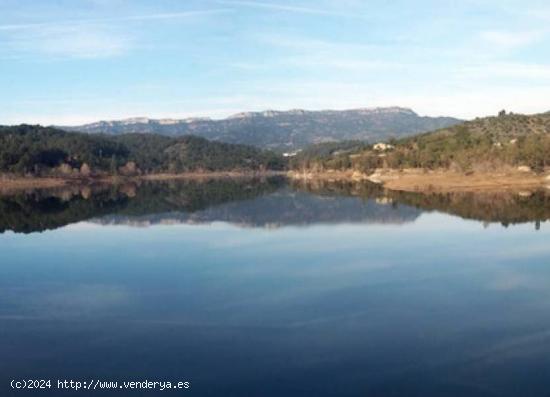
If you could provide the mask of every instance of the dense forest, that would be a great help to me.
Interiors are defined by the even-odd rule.
[[[129,175],[169,172],[214,171],[244,171],[279,170],[284,168],[285,163],[282,157],[274,153],[247,146],[209,141],[203,138],[188,136],[176,138],[150,134],[128,134],[116,136],[96,135],[64,131],[54,128],[28,125],[0,127],[0,172],[6,174],[45,176],[89,176],[94,174]]]
[[[312,156],[307,154],[296,156],[291,162],[291,168],[318,170],[334,169],[338,170],[351,169],[368,172],[378,168],[386,168],[401,169],[405,168],[448,169],[464,172],[501,170],[507,167],[523,166],[539,172],[550,166],[550,113],[529,116],[514,114],[507,114],[503,111],[497,116],[478,119],[454,126],[428,133],[393,141],[386,145],[372,145],[365,148],[359,148],[349,151],[335,150],[328,155],[324,153]]]

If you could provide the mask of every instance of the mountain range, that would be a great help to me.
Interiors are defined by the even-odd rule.
[[[285,152],[297,150],[314,144],[347,140],[354,140],[374,142],[387,140],[393,138],[400,138],[455,125],[463,121],[452,117],[434,117],[420,116],[411,109],[398,107],[386,107],[384,108],[365,108],[349,110],[334,110],[314,111],[300,110],[251,112],[239,113],[224,119],[195,118],[179,119],[152,119],[141,117],[115,121],[101,121],[85,125],[60,127],[66,130],[114,135],[130,133],[152,133],[170,136],[194,135],[216,141],[243,144]]]

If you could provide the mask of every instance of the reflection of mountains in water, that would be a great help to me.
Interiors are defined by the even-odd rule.
[[[379,186],[368,183],[336,182],[288,182],[283,178],[245,179],[227,179],[183,180],[164,182],[146,182],[115,185],[102,185],[35,191],[0,197],[0,233],[8,230],[25,233],[58,228],[68,224],[91,219],[98,224],[122,224],[139,226],[168,223],[208,223],[218,221],[253,227],[274,227],[288,225],[306,225],[318,223],[385,223],[398,224],[414,221],[424,211],[439,211],[485,222],[499,222],[505,225],[516,223],[544,221],[550,217],[550,197],[546,192],[497,194],[493,193],[426,194],[385,191]]]
[[[253,227],[274,227],[286,225],[304,225],[316,223],[356,223],[360,222],[399,223],[414,221],[422,211],[406,206],[396,206],[371,194],[363,197],[355,197],[342,192],[318,195],[308,189],[289,186],[284,178],[250,179],[228,179],[182,180],[167,182],[145,182],[140,184],[106,185],[34,191],[16,195],[0,197],[0,232],[9,230],[26,233],[58,228],[68,224],[91,219],[98,224],[122,224],[139,226],[174,223],[208,223],[218,221]]]
[[[252,227],[275,227],[296,225],[350,223],[388,223],[397,224],[414,221],[420,214],[420,210],[406,206],[392,206],[382,200],[363,200],[357,197],[329,196],[318,196],[310,193],[295,191],[290,188],[283,188],[278,191],[255,198],[216,205],[195,212],[177,211],[151,214],[140,216],[131,216],[115,214],[93,220],[102,224],[121,224],[139,226],[146,226],[156,224],[197,223],[209,223],[217,221]]]

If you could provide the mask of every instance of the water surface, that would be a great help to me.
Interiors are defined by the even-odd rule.
[[[429,195],[391,193],[372,185],[344,183],[291,184],[279,179],[157,183],[111,187],[104,186],[21,193],[0,198],[0,390],[0,395],[17,396],[111,395],[105,392],[13,391],[8,388],[9,379],[22,378],[191,381],[191,389],[183,392],[167,391],[160,394],[217,396],[547,396],[550,389],[550,230],[546,221],[550,213],[550,202],[546,193]],[[156,392],[130,391],[113,395],[160,395]]]

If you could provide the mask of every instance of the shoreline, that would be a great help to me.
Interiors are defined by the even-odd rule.
[[[550,189],[550,174],[546,173],[541,175],[530,172],[513,171],[503,172],[464,173],[442,170],[407,169],[403,170],[379,169],[370,174],[353,171],[300,172],[289,171],[287,176],[292,179],[300,180],[353,181],[367,181],[381,185],[388,190],[410,192],[430,193],[477,192],[503,192],[507,191],[520,192],[539,189]]]
[[[44,189],[77,186],[85,186],[97,184],[119,184],[137,181],[164,181],[188,179],[191,180],[202,180],[226,178],[262,178],[276,176],[286,176],[286,171],[239,172],[235,171],[228,171],[226,172],[195,172],[176,174],[164,173],[144,175],[128,176],[98,176],[83,178],[43,177],[14,177],[0,176],[0,194],[18,191],[36,189]]]
[[[312,180],[360,182],[365,181],[378,184],[389,190],[411,192],[437,192],[441,193],[464,192],[488,192],[511,191],[519,192],[536,189],[550,189],[550,173],[538,174],[531,172],[510,171],[506,172],[462,173],[444,170],[407,169],[403,170],[380,169],[371,174],[351,170],[341,171],[305,172],[289,171],[239,172],[235,171],[217,172],[195,172],[176,174],[165,173],[131,176],[100,176],[84,178],[44,177],[0,177],[0,194],[33,189],[42,189],[100,184],[120,184],[139,181],[201,180],[225,178],[262,178],[274,176],[284,176],[293,180]]]

